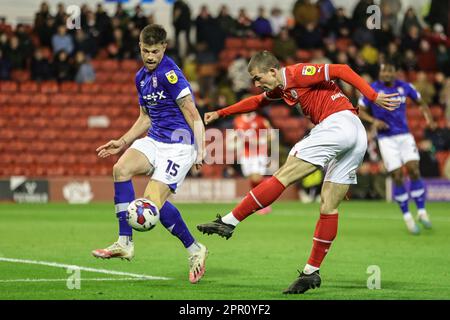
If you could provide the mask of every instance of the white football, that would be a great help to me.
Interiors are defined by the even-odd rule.
[[[142,232],[144,231],[148,231],[154,228],[160,219],[160,215],[159,210],[155,204],[151,201],[145,198],[136,199],[129,204],[127,211],[127,222],[134,230]]]

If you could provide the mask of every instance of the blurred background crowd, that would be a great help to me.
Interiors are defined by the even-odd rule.
[[[408,112],[411,130],[417,140],[421,155],[421,169],[424,177],[450,176],[449,150],[450,146],[450,50],[448,1],[429,0],[426,12],[417,12],[412,8],[402,8],[402,0],[377,0],[382,16],[380,29],[367,29],[367,8],[374,4],[374,0],[359,0],[351,13],[344,7],[336,7],[332,0],[295,0],[289,13],[277,7],[260,7],[256,16],[249,16],[244,4],[237,15],[231,15],[225,3],[218,12],[211,12],[205,3],[197,13],[192,11],[187,1],[178,0],[173,3],[172,26],[175,36],[169,40],[167,53],[180,65],[195,91],[197,105],[201,114],[227,106],[247,95],[257,93],[246,70],[248,59],[255,51],[265,49],[273,51],[283,64],[292,64],[300,62],[348,64],[369,82],[376,81],[379,63],[388,58],[398,65],[399,78],[413,83],[430,106],[438,124],[438,129],[432,131],[426,128],[420,114],[413,105]],[[99,74],[96,61],[115,60],[140,60],[138,44],[139,32],[145,25],[159,22],[155,13],[145,14],[142,6],[126,7],[119,3],[113,16],[106,13],[101,3],[94,5],[90,2],[81,6],[80,28],[69,30],[66,25],[67,17],[65,4],[61,3],[51,9],[46,2],[41,2],[32,25],[20,24],[11,26],[5,16],[0,19],[0,81],[20,81],[97,83]],[[291,146],[313,127],[303,116],[300,109],[274,105],[265,108],[261,111],[281,133],[281,162],[285,158]],[[359,173],[362,187],[353,191],[355,195],[365,198],[380,198],[383,193],[385,173],[374,138],[375,133],[369,126],[369,149]],[[240,175],[238,166],[220,167],[219,176],[232,177]],[[345,83],[339,83],[355,105],[359,94]],[[223,119],[214,125],[220,129],[232,128],[232,119]],[[282,121],[287,116],[293,121]],[[25,79],[16,76],[25,74]]]

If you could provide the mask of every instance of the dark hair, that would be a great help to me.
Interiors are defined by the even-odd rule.
[[[272,68],[279,69],[280,67],[280,63],[278,59],[270,52],[265,50],[257,53],[252,56],[248,65],[248,71],[250,72],[257,67],[258,71],[265,73],[267,72]]]
[[[140,41],[144,44],[149,45],[153,45],[157,44],[166,43],[166,40],[167,34],[165,30],[161,25],[155,24],[151,24],[143,28],[140,34]]]
[[[380,63],[379,69],[381,69],[382,64],[383,65],[388,66],[392,66],[396,71],[397,69],[397,65],[395,61],[391,59],[385,59],[384,61]]]

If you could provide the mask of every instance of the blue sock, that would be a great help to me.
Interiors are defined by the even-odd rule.
[[[167,200],[160,210],[160,220],[161,224],[182,242],[185,248],[187,248],[192,245],[195,241],[194,237],[191,234],[188,228],[183,220],[179,211],[175,206],[168,201]]]
[[[120,182],[114,182],[114,186],[115,192],[114,200],[116,212],[116,215],[119,221],[119,236],[129,236],[131,241],[132,233],[132,229],[127,222],[126,218],[127,214],[127,208],[130,202],[131,202],[135,199],[135,195],[133,185],[131,180]]]
[[[414,200],[418,209],[423,209],[425,208],[425,204],[426,196],[425,186],[422,179],[417,179],[419,180],[411,180],[410,183],[410,192],[411,196]]]
[[[403,214],[409,212],[408,203],[409,197],[404,185],[402,185],[398,186],[394,184],[394,199],[399,205]]]

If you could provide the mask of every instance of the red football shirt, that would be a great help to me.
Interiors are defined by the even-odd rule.
[[[314,125],[322,121],[331,114],[348,109],[356,114],[358,110],[351,103],[339,87],[334,83],[333,79],[342,79],[355,87],[372,102],[376,99],[377,94],[366,81],[356,74],[351,68],[346,65],[334,64],[314,64],[301,63],[290,66],[281,69],[283,80],[283,85],[271,91],[245,99],[233,105],[218,111],[220,116],[253,111],[259,107],[267,104],[272,100],[283,99],[289,106],[300,105],[305,116],[309,116]]]
[[[255,156],[261,154],[267,154],[267,134],[261,135],[260,129],[269,129],[268,121],[263,117],[259,115],[251,116],[253,115],[238,115],[234,120],[234,129],[238,130],[239,138],[244,140],[244,154],[246,157],[251,156]]]

